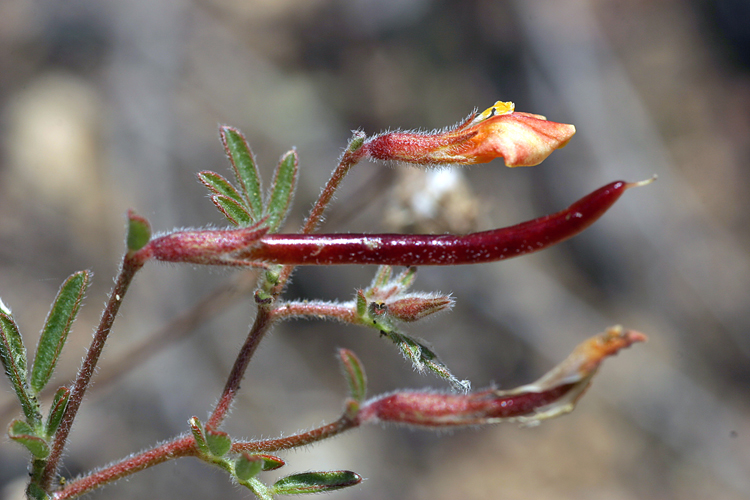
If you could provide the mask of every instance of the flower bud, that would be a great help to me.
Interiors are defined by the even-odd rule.
[[[544,116],[514,111],[514,103],[499,101],[479,115],[474,113],[456,127],[435,133],[409,132],[388,132],[375,136],[367,141],[363,147],[371,158],[388,161],[400,161],[420,165],[474,164],[485,163],[501,156],[509,167],[538,165],[556,149],[563,148],[575,133],[575,126],[548,121]]]
[[[423,294],[411,294],[401,298],[397,299],[387,303],[388,311],[392,317],[403,322],[412,322],[417,321],[427,316],[444,310],[448,310],[453,307],[454,301],[452,297],[443,295]]]

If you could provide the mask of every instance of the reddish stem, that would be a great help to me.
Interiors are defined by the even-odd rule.
[[[103,312],[101,320],[72,388],[70,398],[60,425],[54,436],[50,453],[40,482],[43,488],[48,491],[57,472],[58,465],[74,420],[82,402],[86,390],[95,371],[96,366],[125,294],[136,273],[146,261],[134,256],[138,254],[126,254],[114,288]]]
[[[335,170],[334,170],[319,197],[316,201],[301,230],[301,234],[311,234],[316,230],[322,218],[336,191],[351,168],[359,162],[365,155],[365,148],[361,147],[351,147],[358,136],[361,140],[365,136],[362,134],[360,138],[357,134],[352,140],[348,148],[342,156]],[[274,290],[277,295],[281,293],[294,269],[294,265],[287,265],[281,270],[278,284]]]
[[[240,256],[247,260],[289,265],[378,264],[407,266],[424,265],[455,265],[493,262],[538,251],[568,239],[586,229],[604,214],[627,189],[642,184],[617,181],[596,190],[562,211],[509,227],[459,236],[450,235],[358,234],[273,234],[264,236]]]
[[[226,416],[237,392],[247,367],[258,345],[274,321],[271,307],[259,305],[256,319],[238,356],[229,377],[222,395],[207,423],[207,428],[217,428]],[[363,156],[364,151],[360,148],[351,150],[351,147],[344,153],[338,165],[312,209],[302,228],[302,233],[312,233],[317,227],[324,212],[347,173]],[[295,266],[285,266],[279,274],[277,285],[273,287],[272,295],[275,302],[292,273]]]
[[[221,424],[228,413],[235,396],[239,389],[244,374],[251,359],[260,342],[272,325],[274,321],[270,309],[267,305],[259,305],[257,311],[257,315],[245,342],[240,351],[236,359],[227,381],[221,397],[218,402],[206,424],[206,429],[217,429]]]
[[[359,419],[355,418],[353,419],[345,415],[336,421],[306,432],[282,438],[258,441],[246,442],[237,442],[232,445],[231,451],[235,453],[248,452],[252,453],[259,452],[273,452],[308,445],[334,436],[360,425]]]
[[[285,302],[278,306],[273,310],[273,318],[282,320],[303,317],[313,317],[331,319],[335,319],[346,323],[357,324],[361,323],[359,317],[351,304],[347,304],[317,301],[291,301]]]
[[[184,436],[172,441],[138,454],[111,466],[101,469],[81,478],[71,481],[63,488],[53,494],[52,499],[61,500],[77,497],[102,486],[145,469],[175,458],[197,455],[193,436]]]
[[[304,224],[301,232],[305,234],[312,233],[317,227],[322,217],[324,212],[330,203],[337,189],[351,168],[359,162],[365,155],[365,148],[361,147],[352,150],[351,147],[345,152],[313,207]]]

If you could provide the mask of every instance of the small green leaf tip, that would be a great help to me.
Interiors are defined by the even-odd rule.
[[[361,130],[353,131],[353,135],[348,144],[347,151],[351,153],[355,152],[361,148],[364,143],[366,138],[366,134]]]
[[[267,204],[267,224],[270,233],[277,231],[284,221],[291,206],[296,187],[298,172],[298,158],[296,150],[291,150],[282,156],[276,169]]]
[[[263,212],[262,190],[261,181],[254,157],[245,138],[238,129],[223,125],[220,129],[220,137],[226,153],[232,167],[235,177],[253,220],[258,220]]]
[[[350,471],[329,471],[325,472],[310,472],[297,474],[285,477],[276,482],[272,488],[273,495],[287,495],[296,494],[319,493],[331,491],[359,484],[362,480],[362,476]]]
[[[57,391],[53,399],[45,427],[46,435],[48,439],[52,437],[56,431],[64,415],[70,395],[70,389],[67,387],[60,387]]]
[[[241,480],[246,481],[255,476],[263,470],[264,466],[264,459],[260,456],[244,453],[239,457],[237,458],[234,464],[234,471],[237,478]]]
[[[48,456],[50,451],[49,446],[46,441],[37,435],[29,424],[20,420],[15,420],[11,422],[8,430],[8,434],[10,438],[27,448],[36,459],[43,459]]]
[[[221,457],[227,454],[231,450],[232,440],[226,432],[206,429],[206,441],[211,454],[217,457]]]
[[[149,222],[144,218],[136,214],[133,210],[128,210],[128,223],[127,246],[129,252],[136,252],[145,246],[151,240],[151,228]]]
[[[45,386],[51,377],[68,336],[73,323],[80,308],[84,296],[91,279],[91,273],[87,271],[80,271],[70,276],[62,285],[55,300],[52,305],[39,340],[32,370],[30,384],[33,391],[38,394]]]
[[[210,453],[209,447],[206,439],[205,432],[203,425],[197,417],[193,416],[188,421],[191,428],[191,432],[196,442],[196,446],[201,453],[206,454]]]
[[[224,215],[231,224],[238,227],[245,227],[251,225],[255,222],[248,211],[247,207],[239,203],[234,199],[224,195],[214,195],[210,198],[214,204]]]
[[[27,488],[26,492],[30,500],[50,500],[51,498],[48,493],[43,490],[40,486],[35,483],[30,483]]]
[[[273,455],[267,454],[256,454],[263,459],[263,471],[268,471],[275,470],[280,468],[286,464],[284,460],[279,457]]]
[[[365,372],[360,360],[353,352],[347,349],[340,349],[339,353],[342,369],[348,385],[350,397],[358,403],[363,401],[366,396],[366,389],[367,381]]]
[[[200,182],[207,187],[211,195],[223,195],[235,200],[238,204],[246,205],[246,202],[243,197],[231,183],[231,182],[218,173],[210,171],[200,171],[197,175]]]

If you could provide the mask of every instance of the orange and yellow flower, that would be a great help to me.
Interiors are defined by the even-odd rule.
[[[469,165],[484,163],[502,157],[508,167],[531,166],[539,164],[555,150],[565,146],[576,131],[573,125],[548,121],[544,116],[516,111],[513,102],[498,102],[480,114],[474,113],[456,127],[436,133],[406,132],[387,132],[368,139],[363,147],[371,158],[388,161],[400,161],[425,166],[455,164]]]

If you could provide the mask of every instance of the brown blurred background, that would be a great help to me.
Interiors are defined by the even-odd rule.
[[[79,268],[97,273],[53,383],[70,381],[87,346],[123,249],[125,211],[132,207],[158,229],[224,224],[194,177],[202,169],[229,172],[217,136],[217,123],[233,124],[245,132],[267,179],[278,157],[294,145],[301,156],[301,181],[287,231],[296,229],[354,129],[440,128],[499,100],[514,100],[518,109],[577,125],[578,136],[539,167],[508,170],[499,161],[446,176],[364,162],[351,173],[330,212],[325,231],[465,231],[511,224],[557,210],[607,182],[660,176],[656,184],[629,192],[600,222],[577,238],[545,252],[516,260],[472,267],[421,269],[415,289],[451,291],[458,301],[454,312],[407,331],[428,340],[458,377],[507,388],[535,380],[585,338],[617,322],[649,334],[650,340],[607,362],[575,413],[529,430],[507,425],[438,435],[406,429],[366,428],[305,450],[282,454],[289,464],[278,472],[348,468],[368,478],[360,486],[331,495],[338,499],[740,499],[750,497],[750,197],[750,8],[746,1],[482,0],[122,0],[1,0],[0,5],[0,296],[13,310],[32,353],[47,308],[62,280]],[[189,416],[205,417],[218,396],[254,311],[243,273],[153,265],[136,279],[103,357],[99,374],[75,425],[62,473],[70,477],[187,430]],[[345,390],[334,356],[337,346],[358,352],[368,370],[371,394],[407,387],[446,387],[432,376],[418,376],[376,332],[324,322],[282,324],[264,343],[249,370],[226,430],[242,438],[286,435],[337,418]],[[164,464],[94,494],[90,498],[250,498],[251,494],[231,484],[225,475],[191,458]],[[347,300],[371,279],[373,267],[300,269],[286,296]],[[26,454],[6,438],[0,445],[0,498],[18,498],[26,477]],[[1,428],[17,414],[8,382],[0,382]],[[134,356],[131,350],[161,334],[189,334]],[[173,322],[202,302],[204,308],[181,323]],[[204,304],[218,290],[231,297]]]

